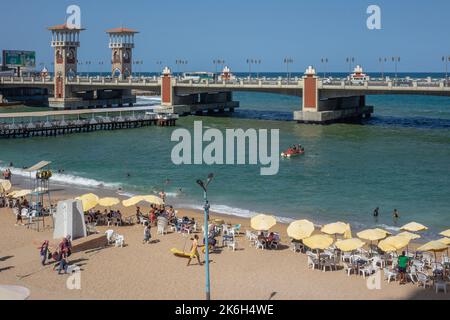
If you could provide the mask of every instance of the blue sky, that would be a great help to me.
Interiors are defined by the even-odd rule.
[[[348,67],[345,62],[346,56],[354,57],[367,71],[380,71],[378,57],[401,56],[399,71],[443,71],[442,55],[450,55],[450,42],[448,20],[450,1],[444,0],[419,1],[351,0],[316,0],[312,1],[288,0],[229,0],[225,1],[203,0],[167,0],[163,1],[143,0],[114,1],[98,0],[42,0],[38,1],[20,0],[11,1],[1,0],[2,18],[0,22],[0,49],[37,50],[37,60],[48,65],[52,58],[52,51],[49,45],[50,34],[45,27],[65,22],[66,7],[71,4],[80,5],[82,12],[82,26],[87,29],[82,35],[79,59],[83,61],[109,61],[110,57],[105,30],[122,25],[142,31],[136,38],[135,58],[144,61],[144,71],[153,71],[157,69],[156,61],[160,60],[174,68],[176,58],[188,60],[187,70],[214,70],[212,59],[223,58],[234,71],[247,71],[246,58],[262,59],[260,71],[284,71],[283,58],[287,56],[294,58],[293,71],[304,71],[307,65],[315,65],[320,71],[320,58],[325,57],[329,58],[328,71],[346,71]],[[382,30],[368,30],[366,26],[367,15],[366,10],[371,3],[381,6]],[[393,63],[388,63],[384,70],[393,70]]]

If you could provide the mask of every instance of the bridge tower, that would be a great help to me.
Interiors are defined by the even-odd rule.
[[[170,68],[166,66],[163,70],[162,72],[161,85],[161,101],[163,106],[173,106],[174,99],[173,84],[172,76]]]
[[[115,28],[106,31],[109,35],[109,47],[112,51],[112,76],[116,78],[125,79],[132,75],[132,51],[134,48],[134,35],[140,32],[131,29],[125,28]]]
[[[77,73],[77,51],[80,46],[80,32],[86,29],[69,28],[66,24],[49,27],[48,30],[52,32],[52,38],[51,45],[54,49],[54,100],[62,102],[72,96],[69,88],[66,84],[66,79],[76,77]]]

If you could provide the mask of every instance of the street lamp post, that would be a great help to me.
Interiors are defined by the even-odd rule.
[[[283,61],[286,65],[287,71],[287,73],[288,85],[290,81],[290,76],[291,76],[289,68],[289,65],[293,63],[294,62],[293,58],[287,57],[285,57]]]
[[[355,61],[355,58],[353,57],[348,57],[347,56],[346,61],[349,65],[349,72],[351,75],[352,71],[352,63],[356,62]]]
[[[223,70],[223,68],[225,64],[225,60],[221,59],[215,59],[214,58],[213,63],[215,67],[214,81],[215,79],[216,81],[218,70],[218,66],[221,65]]]
[[[323,73],[323,77],[326,78],[327,71],[327,67],[326,67],[328,63],[328,58],[323,58],[322,57],[321,62],[323,65],[324,69]]]
[[[163,62],[159,60],[157,62],[156,60],[157,70],[157,74],[161,71],[162,67],[162,64]]]
[[[209,261],[209,245],[208,232],[209,208],[210,208],[207,197],[207,192],[209,183],[213,180],[214,174],[210,173],[206,181],[197,180],[197,184],[203,189],[204,195],[204,230],[205,252],[205,260],[206,282],[205,286],[206,300],[210,300],[211,296],[210,295],[210,284]]]
[[[187,65],[188,63],[188,61],[186,60],[177,59],[175,62],[177,67],[177,71],[178,77],[180,72],[180,67],[178,66],[183,65]]]
[[[392,57],[392,62],[394,62],[395,66],[395,82],[397,82],[398,74],[397,69],[398,71],[398,63],[400,62],[400,58],[399,56],[397,57]]]
[[[450,56],[442,56],[442,61],[445,65],[445,84],[447,87],[448,83],[448,63],[450,60]]]
[[[379,60],[379,61],[381,68],[381,77],[383,81],[384,79],[384,65],[387,61],[387,59],[385,56],[384,58],[380,57]]]

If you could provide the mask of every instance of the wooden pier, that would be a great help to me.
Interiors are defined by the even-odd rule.
[[[47,137],[77,133],[90,132],[102,130],[117,130],[137,128],[154,125],[159,126],[175,126],[178,116],[171,114],[159,114],[151,112],[152,109],[147,107],[136,107],[132,108],[120,108],[81,110],[56,111],[40,112],[31,112],[0,114],[0,138],[7,138]]]

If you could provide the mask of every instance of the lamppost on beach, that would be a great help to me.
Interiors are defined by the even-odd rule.
[[[257,65],[256,70],[257,73],[256,78],[259,79],[260,67],[259,67],[261,64],[261,59],[257,59],[256,61],[255,59],[255,64]]]
[[[87,77],[89,78],[90,69],[91,61],[86,61],[85,63],[87,66]]]
[[[294,62],[293,58],[289,57],[285,57],[283,61],[284,64],[286,64],[287,71],[287,75],[288,83],[290,82],[290,75],[291,77],[289,66],[291,64]]]
[[[324,68],[323,75],[324,79],[326,76],[327,70],[328,58],[321,58],[321,62]]]
[[[253,65],[255,60],[253,59],[247,58],[246,61],[247,65],[248,63],[249,71],[249,79],[251,79],[252,73],[252,63]]]
[[[199,186],[203,189],[204,195],[204,230],[205,252],[205,260],[206,282],[205,288],[206,296],[206,300],[210,300],[210,284],[209,261],[209,242],[208,238],[209,234],[208,233],[209,211],[210,206],[208,202],[207,195],[208,186],[214,177],[214,173],[210,173],[208,176],[206,181],[200,180],[200,179],[196,181]]]
[[[395,66],[395,82],[397,82],[398,72],[397,73],[398,68],[398,64],[400,61],[400,57],[398,56],[396,57],[392,57],[392,62],[394,62]]]
[[[99,71],[101,76],[103,75],[104,65],[104,61],[99,61]]]
[[[218,68],[219,65],[222,66],[222,70],[225,64],[225,60],[221,59],[215,59],[214,58],[213,63],[215,67],[214,80],[215,82],[217,78]]]
[[[388,58],[384,57],[385,58],[381,57],[378,59],[381,67],[381,77],[383,81],[384,79],[384,65],[387,61],[387,59]]]
[[[445,67],[445,84],[447,87],[448,83],[448,63],[450,60],[450,56],[442,56],[442,62],[444,63]]]

